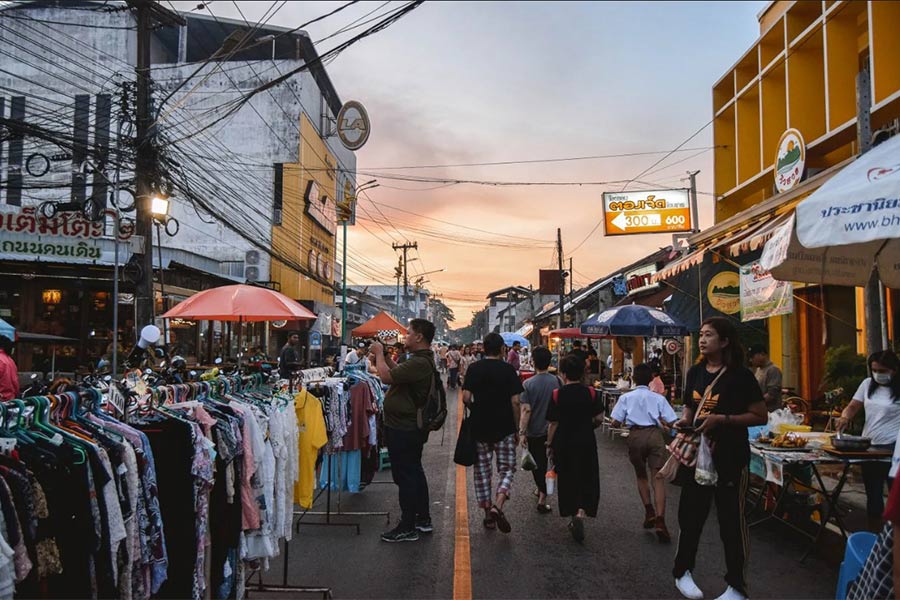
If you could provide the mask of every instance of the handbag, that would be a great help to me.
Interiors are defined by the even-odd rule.
[[[684,479],[684,473],[679,476],[680,466],[693,469],[696,465],[701,435],[695,431],[678,433],[668,447],[671,455],[662,469],[658,472],[657,477],[668,482],[676,482],[676,476],[679,481]],[[703,406],[711,396],[713,388],[728,368],[724,366],[713,381],[707,387],[694,415],[691,425],[696,425],[697,418],[701,414]]]
[[[468,407],[465,412],[460,428],[454,454],[454,462],[459,465],[467,467],[475,464],[477,455],[476,442],[473,435]]]

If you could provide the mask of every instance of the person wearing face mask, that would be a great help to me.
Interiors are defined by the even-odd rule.
[[[892,451],[895,447],[900,426],[900,360],[893,351],[883,351],[872,354],[867,361],[871,376],[862,382],[848,405],[843,411],[836,425],[837,432],[843,432],[861,408],[865,407],[865,422],[862,435],[871,439],[872,448]],[[863,462],[862,469],[867,498],[867,513],[872,528],[881,529],[881,516],[884,510],[884,492],[886,484],[890,487],[889,473],[891,464],[879,462]]]

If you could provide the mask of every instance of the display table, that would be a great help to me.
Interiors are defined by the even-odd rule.
[[[820,449],[807,448],[790,450],[786,449],[778,449],[756,442],[750,442],[751,454],[764,462],[765,473],[761,475],[767,482],[772,482],[780,487],[773,511],[747,525],[752,527],[772,519],[777,520],[812,540],[801,558],[802,563],[818,542],[828,523],[833,522],[846,540],[848,535],[838,508],[838,502],[852,465],[867,462],[891,462],[891,453],[873,451],[866,453],[830,453]],[[790,488],[798,485],[820,494],[824,500],[818,525],[814,535],[785,519],[779,513],[779,508],[786,497]],[[843,465],[836,485],[829,490],[826,486],[819,468],[822,464]],[[785,468],[789,466],[809,466],[814,477],[810,483],[798,481],[793,469]],[[767,487],[763,485],[752,500],[748,514],[760,506]]]
[[[614,387],[603,387],[601,388],[595,388],[601,395],[604,408],[604,414],[609,416],[618,399],[621,395],[630,390],[624,390]]]
[[[523,370],[519,371],[519,376],[522,383],[529,379],[535,375],[535,371],[532,371]]]

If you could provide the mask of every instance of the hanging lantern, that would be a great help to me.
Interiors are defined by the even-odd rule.
[[[61,303],[62,299],[62,291],[58,289],[45,289],[42,293],[42,299],[44,304],[51,305],[57,305]]]

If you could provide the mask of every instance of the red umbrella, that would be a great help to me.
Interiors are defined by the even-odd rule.
[[[280,293],[267,288],[245,285],[230,285],[211,289],[195,294],[164,314],[163,318],[180,318],[194,320],[253,322],[285,320],[316,320],[316,315],[294,300]]]

